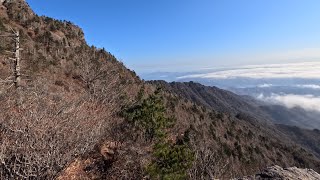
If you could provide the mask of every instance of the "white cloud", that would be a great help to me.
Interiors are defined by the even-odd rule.
[[[257,87],[262,88],[266,88],[274,86],[271,84],[262,84],[257,86]]]
[[[262,79],[266,78],[270,79],[289,78],[299,78],[316,79],[320,79],[320,62],[305,62],[301,63],[278,64],[260,65],[243,66],[227,70],[217,71],[208,73],[198,74],[194,74],[178,77],[178,79],[192,78],[215,79],[226,79],[245,78]]]
[[[282,95],[276,94],[272,94],[272,95],[267,97],[262,94],[260,94],[257,98],[264,101],[271,103],[283,105],[289,108],[300,107],[306,110],[311,111],[319,111],[320,113],[320,97],[312,95],[305,95],[285,94],[280,94]]]
[[[320,90],[320,85],[312,84],[307,84],[303,85],[297,85],[297,87],[301,88],[314,89]]]

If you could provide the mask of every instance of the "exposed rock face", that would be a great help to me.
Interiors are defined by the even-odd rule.
[[[244,180],[262,180],[264,179],[289,180],[293,179],[298,180],[319,180],[320,178],[320,174],[311,169],[302,169],[295,167],[287,168],[283,168],[279,166],[273,166],[271,167],[270,167],[260,173],[253,176],[242,178],[239,179]]]
[[[104,142],[99,144],[95,147],[95,151],[94,151],[88,156],[84,157],[80,157],[78,158],[73,162],[61,173],[57,179],[60,180],[67,180],[90,179],[105,179],[104,172],[108,170],[112,165],[112,163],[116,160],[117,150],[119,148],[120,144],[119,142],[110,141],[106,141]]]

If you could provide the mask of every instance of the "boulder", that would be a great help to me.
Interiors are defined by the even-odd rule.
[[[320,178],[320,174],[315,171],[311,169],[303,169],[295,167],[285,168],[283,168],[279,166],[272,166],[253,176],[244,177],[242,178],[238,178],[238,180],[264,180],[268,179],[283,180],[289,180],[293,179],[298,180],[319,180]]]

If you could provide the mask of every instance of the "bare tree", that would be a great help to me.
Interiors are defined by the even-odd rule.
[[[228,159],[220,155],[220,157],[216,152],[211,149],[207,147],[204,147],[204,148],[195,152],[195,161],[193,167],[189,172],[189,175],[190,179],[202,179],[200,180],[208,179],[212,179],[221,178],[226,172],[230,163]]]

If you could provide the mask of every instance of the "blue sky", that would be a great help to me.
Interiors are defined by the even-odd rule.
[[[85,33],[86,39],[90,45],[104,47],[129,67],[140,73],[154,71],[171,71],[194,70],[207,67],[244,65],[249,64],[275,63],[303,61],[320,61],[320,0],[208,0],[102,0],[79,1],[69,0],[56,0],[52,1],[32,0],[26,0],[37,14],[50,16],[59,19],[69,20],[82,27]]]

